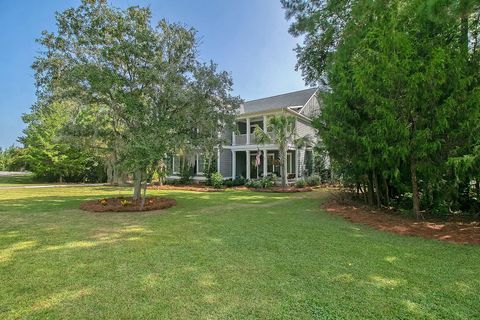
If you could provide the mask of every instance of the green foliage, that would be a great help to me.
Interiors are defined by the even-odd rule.
[[[296,118],[285,113],[281,113],[269,118],[267,125],[267,132],[265,132],[257,125],[254,131],[254,135],[258,144],[267,144],[271,143],[279,145],[280,166],[282,186],[286,187],[288,183],[287,160],[288,146],[292,143],[298,148],[304,147],[310,143],[311,137],[296,137],[296,133],[295,126]]]
[[[321,181],[321,180],[320,176],[314,175],[313,175],[306,178],[305,181],[307,185],[312,187],[320,185]]]
[[[229,179],[224,182],[225,186],[230,187],[243,186],[245,185],[247,181],[245,178],[241,177],[237,177],[234,179]]]
[[[83,0],[79,7],[68,9],[56,15],[58,30],[54,33],[44,32],[39,40],[43,49],[33,65],[36,75],[39,102],[66,101],[76,107],[68,126],[83,148],[94,148],[114,171],[122,170],[135,175],[134,199],[139,197],[142,185],[149,181],[167,154],[174,154],[179,149],[204,149],[208,153],[221,142],[217,132],[230,125],[241,101],[231,95],[233,81],[227,72],[217,70],[217,65],[213,63],[201,63],[198,56],[196,30],[163,20],[155,24],[151,23],[152,14],[149,8],[131,7],[122,10],[111,6],[104,0]],[[59,156],[63,155],[64,150],[59,150]]]
[[[271,188],[274,186],[275,182],[274,178],[270,177],[264,177],[260,179],[253,179],[246,181],[245,186],[250,187],[248,188],[262,189],[266,189]]]
[[[180,170],[180,178],[179,180],[180,184],[187,185],[191,183],[192,183],[193,179],[194,172],[193,168],[189,163],[185,161],[181,167]]]
[[[307,183],[305,179],[302,178],[297,180],[296,179],[295,186],[298,188],[302,188],[306,187]]]
[[[13,146],[11,146],[3,150],[0,147],[0,171],[23,171],[29,169],[28,164],[25,160],[25,149]]]
[[[288,18],[294,19],[290,30],[292,34],[305,36],[303,45],[297,48],[298,62],[307,82],[328,85],[322,96],[322,113],[314,122],[321,135],[326,150],[332,160],[335,174],[341,177],[345,184],[366,193],[370,204],[389,205],[391,198],[408,200],[418,216],[423,209],[433,212],[463,210],[471,205],[480,174],[475,149],[479,144],[478,132],[480,128],[480,71],[479,30],[480,5],[475,1],[461,1],[461,7],[456,1],[424,0],[407,1],[391,0],[367,1],[363,0],[347,1],[326,0],[322,1],[282,0]]]
[[[216,172],[211,175],[211,186],[217,189],[220,189],[223,185],[224,181],[223,177],[220,172]]]

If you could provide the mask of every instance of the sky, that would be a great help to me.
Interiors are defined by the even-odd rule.
[[[151,7],[154,23],[163,18],[171,22],[179,22],[196,29],[200,39],[199,54],[202,61],[206,62],[212,60],[219,65],[219,69],[230,72],[234,82],[234,94],[241,96],[245,101],[302,89],[306,88],[300,73],[295,71],[296,57],[293,50],[300,39],[292,37],[288,32],[289,22],[285,20],[285,16],[279,0],[110,0],[109,3],[116,7],[124,8],[137,5]],[[28,112],[35,99],[34,75],[31,66],[41,48],[34,40],[40,36],[42,30],[56,31],[54,13],[79,4],[81,0],[24,0],[20,1],[0,0],[0,147],[5,147],[15,144],[25,126],[21,119],[21,115]]]

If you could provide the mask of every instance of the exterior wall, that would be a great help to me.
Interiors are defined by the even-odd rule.
[[[227,149],[222,149],[220,152],[220,163],[219,161],[220,167],[220,173],[225,177],[231,177],[232,175],[232,154],[231,150]]]
[[[308,135],[313,138],[317,137],[316,136],[316,130],[309,124],[302,120],[298,119],[296,121],[296,135],[299,137],[304,137]]]
[[[302,111],[300,112],[304,115],[310,118],[312,118],[320,114],[320,107],[317,94],[315,94],[305,105]]]
[[[227,128],[225,128],[221,134],[221,137],[224,141],[226,145],[231,145],[232,143],[232,130]]]

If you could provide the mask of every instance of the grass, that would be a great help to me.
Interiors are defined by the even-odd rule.
[[[39,183],[34,180],[34,176],[29,174],[30,175],[25,175],[5,176],[0,176],[0,187],[11,186],[17,186],[34,184]]]
[[[125,189],[84,187],[78,188],[1,190],[0,196],[0,319],[66,319],[70,318],[127,319],[191,319],[347,319],[362,318],[474,319],[480,314],[480,246],[460,245],[381,232],[345,221],[321,211],[319,205],[326,195],[322,191],[302,194],[259,194],[246,191],[230,191],[221,193],[155,192],[176,198],[179,205],[163,212],[129,213],[88,213],[76,209],[83,200],[128,193]]]

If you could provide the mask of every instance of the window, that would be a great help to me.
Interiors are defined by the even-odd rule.
[[[198,174],[202,174],[204,173],[205,165],[205,160],[203,155],[197,155],[196,158],[196,173]]]
[[[293,173],[293,153],[289,153],[291,152],[287,153],[287,172],[289,173]]]
[[[180,172],[181,160],[179,155],[174,155],[172,158],[172,173],[175,174],[179,174]]]

